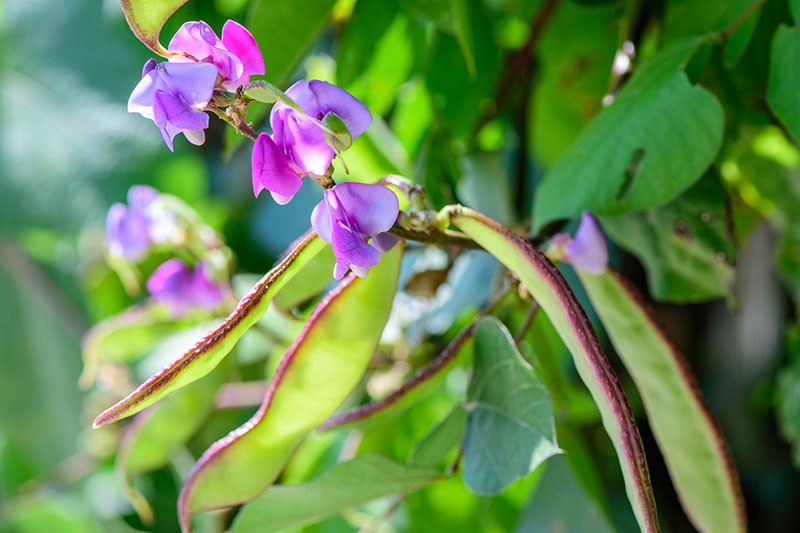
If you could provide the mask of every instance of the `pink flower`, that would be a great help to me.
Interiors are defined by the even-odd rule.
[[[332,84],[317,80],[308,82],[301,80],[286,91],[286,95],[302,108],[305,114],[280,101],[274,105],[270,117],[272,135],[260,134],[254,146],[252,157],[253,187],[256,196],[264,189],[269,190],[276,202],[280,204],[287,204],[300,188],[304,175],[325,176],[335,155],[335,150],[328,142],[321,122],[326,115],[333,113],[343,121],[353,139],[362,134],[370,125],[372,117],[365,105],[346,91]]]
[[[171,54],[169,61],[175,63],[196,62],[213,64],[217,68],[219,77],[218,84],[225,91],[234,92],[240,86],[248,83],[251,75],[264,75],[265,69],[262,54],[252,34],[242,26],[234,21],[228,20],[223,27],[221,40],[206,22],[198,21],[188,22],[182,25],[168,45],[168,50]]]
[[[158,267],[147,281],[147,289],[155,300],[167,306],[174,316],[180,316],[195,308],[205,308],[210,309],[215,307],[224,299],[224,291],[221,285],[210,277],[204,263],[200,262],[192,269],[181,260],[176,258],[167,261]]]

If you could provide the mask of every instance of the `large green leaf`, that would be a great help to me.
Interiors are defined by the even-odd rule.
[[[800,55],[800,28],[781,26],[776,32],[773,41],[771,55],[769,77],[767,89],[767,102],[777,117],[791,132],[796,138],[800,138],[800,72],[797,68],[797,59]]]
[[[326,24],[335,0],[297,0],[282,2],[276,2],[272,0],[255,0],[251,5],[248,18],[248,26],[259,44],[265,60],[266,78],[279,87],[285,84]]]
[[[533,495],[531,503],[522,513],[517,530],[529,533],[551,533],[555,531],[578,533],[582,532],[609,533],[616,531],[600,507],[582,486],[567,458],[567,455],[552,458],[544,467],[544,473]]]
[[[672,199],[699,179],[714,159],[721,143],[723,126],[723,111],[715,97],[705,89],[692,85],[681,69],[688,57],[704,42],[695,38],[679,42],[645,64],[619,94],[612,105],[602,111],[553,165],[539,188],[534,204],[535,230],[554,220],[575,217],[585,210],[600,215],[618,214],[654,206]]]
[[[526,475],[538,467],[544,460],[560,452],[556,440],[552,402],[545,385],[519,353],[512,337],[503,324],[493,317],[486,317],[479,322],[475,332],[474,368],[468,392],[468,419],[464,437],[463,468],[464,479],[471,490],[481,494],[497,494],[517,479]]]
[[[398,0],[361,0],[357,2],[349,22],[344,30],[337,57],[336,70],[337,83],[343,86],[348,86],[366,70],[377,43],[390,26],[398,10]]]
[[[592,302],[606,329],[616,350],[636,384],[648,415],[649,423],[666,463],[678,495],[688,515],[699,530],[711,532],[733,532],[745,530],[745,516],[741,492],[733,463],[722,437],[701,396],[696,382],[683,358],[642,304],[641,297],[617,274],[607,271],[602,275],[579,274]]]
[[[240,302],[236,309],[215,329],[210,332],[194,346],[119,402],[102,413],[95,419],[94,426],[98,427],[136,413],[153,404],[168,394],[208,374],[232,350],[236,343],[248,329],[260,319],[266,311],[273,296],[313,258],[327,245],[313,233],[309,232],[299,240],[295,247],[272,269],[266,274]]]
[[[132,31],[148,48],[157,54],[166,57],[168,51],[159,43],[159,35],[164,24],[176,10],[188,1],[186,0],[121,0],[123,12]]]
[[[527,241],[496,222],[474,211],[455,205],[450,211],[451,221],[511,270],[524,284],[548,316],[571,353],[580,377],[588,388],[600,410],[604,427],[616,449],[626,486],[628,498],[642,530],[657,531],[659,526],[643,445],[631,410],[617,377],[601,348],[594,331],[583,310],[561,274],[547,258]]]
[[[260,497],[245,506],[234,524],[233,533],[266,533],[298,528],[374,499],[391,495],[413,492],[437,480],[441,475],[441,471],[429,466],[399,464],[377,454],[365,454],[335,467],[319,478],[302,485],[275,486]]]
[[[182,490],[179,502],[179,514],[183,530],[189,530],[190,518],[199,512],[234,505],[253,499],[274,481],[296,448],[309,433],[333,413],[358,383],[366,369],[390,312],[398,277],[402,246],[398,246],[382,257],[380,264],[372,268],[366,278],[348,277],[318,305],[300,336],[284,355],[259,410],[248,422],[210,447],[197,463]]]
[[[602,219],[603,227],[615,242],[638,257],[647,271],[650,290],[655,298],[679,302],[695,302],[730,295],[734,274],[733,262],[736,249],[728,232],[724,188],[716,175],[708,174],[684,194],[668,204],[643,211]]]

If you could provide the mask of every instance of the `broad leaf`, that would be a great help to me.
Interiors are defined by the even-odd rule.
[[[412,464],[434,466],[442,462],[453,449],[461,442],[467,420],[467,410],[461,405],[456,405],[446,417],[419,440],[412,450],[409,460]]]
[[[156,402],[168,394],[206,375],[232,350],[236,343],[248,329],[260,319],[266,311],[273,296],[277,292],[313,258],[326,244],[313,233],[309,232],[299,240],[295,247],[269,272],[254,286],[250,293],[243,298],[235,310],[214,330],[210,332],[193,347],[148,380],[125,398],[99,415],[94,422],[94,427],[98,427],[136,413]]]
[[[723,126],[723,111],[715,97],[705,89],[692,85],[681,69],[686,60],[704,41],[695,38],[683,41],[666,50],[645,64],[619,94],[612,105],[602,111],[553,165],[537,191],[534,208],[535,231],[554,220],[575,217],[583,211],[589,211],[597,215],[619,214],[658,205],[674,198],[700,178],[713,161],[721,143]]]
[[[318,479],[299,485],[276,486],[257,499],[245,506],[234,524],[233,533],[265,533],[282,531],[288,529],[293,530],[377,498],[416,491],[441,477],[441,471],[429,466],[399,464],[377,454],[366,454],[336,466]]]
[[[377,43],[389,28],[398,11],[398,0],[360,0],[356,4],[351,17],[344,30],[338,52],[336,64],[336,73],[337,83],[343,86],[347,86],[354,82],[368,67]]]
[[[775,114],[796,138],[800,138],[800,86],[800,72],[797,68],[797,59],[800,55],[800,28],[781,26],[776,32],[773,40],[767,93],[767,102]]]
[[[482,494],[497,494],[517,479],[526,475],[551,456],[559,453],[555,432],[552,402],[546,387],[534,370],[524,362],[510,334],[503,324],[492,316],[480,320],[475,332],[474,369],[468,392],[468,414],[466,431],[464,436],[463,469],[464,480],[472,491]]]
[[[457,206],[450,209],[451,221],[511,270],[524,284],[548,316],[571,353],[579,374],[591,393],[601,412],[604,427],[616,449],[626,486],[628,497],[641,528],[647,531],[657,531],[659,527],[643,446],[632,412],[616,375],[601,348],[592,326],[560,272],[544,255],[527,241],[496,222],[474,211]]]
[[[195,466],[182,490],[179,502],[180,521],[184,530],[189,530],[190,518],[199,512],[234,505],[253,499],[274,481],[296,448],[309,433],[333,413],[358,383],[367,367],[390,312],[398,277],[402,246],[398,246],[382,257],[379,265],[372,268],[366,278],[357,278],[352,274],[322,301],[309,319],[304,330],[282,359],[259,410],[249,421],[220,440],[205,452]]]
[[[656,299],[678,302],[696,302],[729,295],[733,284],[735,247],[729,234],[725,204],[725,190],[717,176],[709,174],[671,203],[644,211],[601,219],[604,229],[616,243],[638,257],[647,271],[650,291]]]
[[[529,533],[548,533],[556,531],[575,532],[610,533],[616,531],[597,503],[582,486],[566,456],[553,457],[544,467],[544,473],[532,497],[530,505],[522,512],[517,531]]]
[[[159,43],[159,35],[164,24],[174,12],[188,0],[121,0],[123,12],[132,31],[148,48],[157,54],[166,57],[168,51]]]
[[[642,298],[618,275],[607,270],[603,275],[579,274],[592,302],[608,333],[616,350],[636,384],[648,415],[648,421],[664,458],[680,500],[695,526],[702,531],[745,531],[745,516],[741,491],[733,463],[720,432],[700,395],[698,386],[684,359],[642,304]]]
[[[283,86],[287,81],[326,24],[335,0],[294,0],[290,2],[276,2],[272,0],[255,0],[251,5],[248,18],[248,26],[256,39],[266,60],[266,78],[272,80],[277,86]]]

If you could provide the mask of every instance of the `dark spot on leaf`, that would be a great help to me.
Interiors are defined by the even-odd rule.
[[[623,181],[617,194],[617,202],[623,202],[625,198],[630,192],[634,180],[641,170],[643,165],[642,164],[644,160],[646,152],[643,148],[637,148],[633,153],[627,167],[626,167]]]
[[[700,213],[700,219],[703,223],[707,223],[711,221],[711,216],[708,212],[704,211]]]
[[[687,240],[692,240],[692,231],[687,222],[681,219],[677,219],[674,225],[675,233],[681,238]]]

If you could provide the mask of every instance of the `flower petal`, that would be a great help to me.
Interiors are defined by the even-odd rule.
[[[156,71],[167,86],[170,92],[181,99],[189,106],[198,110],[204,108],[212,97],[218,73],[217,67],[208,63],[161,63],[156,67]]]
[[[283,125],[284,145],[291,155],[293,161],[303,172],[311,175],[322,176],[326,174],[335,154],[334,150],[327,142],[324,133],[319,125],[313,119],[288,110],[284,115],[286,119]]]
[[[355,230],[362,234],[371,236],[388,231],[394,224],[400,211],[397,197],[393,191],[381,185],[350,182],[345,182],[339,184],[332,189],[347,217]]]
[[[345,220],[339,219],[334,219],[332,230],[332,246],[337,262],[363,267],[371,267],[376,265],[380,260],[380,254],[377,249],[367,243],[364,238],[346,224]]]
[[[202,21],[185,22],[178,30],[170,41],[167,48],[170,53],[183,52],[192,56],[196,61],[200,62],[211,56],[212,48],[221,44],[221,42],[211,27],[206,23]],[[171,61],[180,62],[187,62],[192,60],[180,55],[175,55],[170,58]]]
[[[248,30],[238,23],[232,20],[228,20],[223,27],[222,34],[222,42],[225,47],[240,60],[243,66],[243,72],[237,83],[244,84],[248,83],[250,75],[261,75],[265,74],[265,68],[262,54],[253,36]]]
[[[607,244],[602,230],[594,217],[586,211],[581,214],[581,222],[573,240],[567,248],[566,259],[576,267],[592,274],[599,274],[605,271],[608,263],[608,253]]]
[[[258,137],[255,143],[252,154],[252,174],[254,195],[257,197],[261,190],[265,189],[286,199],[286,201],[281,202],[276,198],[277,203],[287,203],[301,187],[302,183],[301,179],[289,166],[284,155],[269,135],[262,133]]]
[[[331,112],[339,116],[347,126],[352,138],[356,138],[367,130],[372,120],[371,114],[366,106],[357,98],[345,90],[330,83],[318,80],[313,80],[308,83],[309,90],[316,96],[320,111],[323,116]]]
[[[127,110],[131,113],[137,113],[150,120],[154,120],[153,109],[153,102],[154,94],[157,88],[159,79],[156,71],[150,69],[137,84],[133,90],[129,98]],[[167,88],[162,85],[162,90]]]
[[[331,215],[330,210],[325,199],[322,199],[315,207],[311,215],[311,221],[312,227],[322,240],[330,244],[332,241],[332,234]]]
[[[156,91],[154,98],[154,113],[156,123],[160,126],[163,124],[168,123],[181,130],[202,130],[207,128],[209,124],[209,118],[207,114],[203,112],[195,110],[188,106],[179,98],[171,94],[161,91]]]

